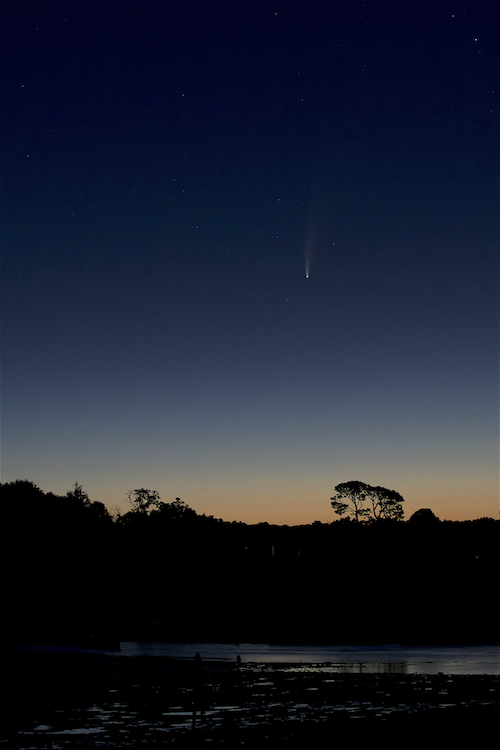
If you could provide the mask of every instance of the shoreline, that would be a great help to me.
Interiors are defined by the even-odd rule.
[[[204,664],[216,663],[229,666],[238,660],[242,667],[260,668],[264,663],[278,668],[309,669],[314,666],[321,671],[360,672],[371,672],[378,673],[393,672],[413,674],[427,673],[466,674],[500,674],[500,644],[459,644],[410,646],[402,644],[343,646],[323,646],[268,644],[137,642],[123,642],[120,649],[82,647],[77,645],[35,644],[11,644],[0,647],[0,655],[31,654],[82,656],[116,659],[154,659],[188,665],[198,651]]]
[[[1,654],[3,671],[0,717],[2,747],[28,748],[50,739],[53,750],[74,747],[122,747],[140,741],[141,747],[163,747],[174,741],[179,746],[194,741],[211,747],[236,744],[275,746],[306,742],[331,743],[333,737],[378,733],[426,731],[439,724],[440,730],[459,738],[463,732],[474,732],[498,725],[500,718],[500,675],[465,675],[385,673],[345,673],[310,664],[285,663],[240,664],[217,660],[203,661],[197,666],[193,660],[164,657],[107,655],[91,653],[5,651]]]

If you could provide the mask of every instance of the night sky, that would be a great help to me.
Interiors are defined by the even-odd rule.
[[[216,2],[65,2],[1,2],[2,188],[2,482],[28,478],[46,491],[65,494],[77,480],[93,499],[127,510],[126,490],[145,487],[157,490],[166,503],[179,497],[197,511],[232,521],[293,524],[336,520],[330,502],[336,483],[357,480],[394,489],[405,497],[405,518],[424,506],[445,520],[498,517],[499,287],[499,5],[482,1]]]

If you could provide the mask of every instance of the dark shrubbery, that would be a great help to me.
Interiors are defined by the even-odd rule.
[[[27,480],[0,485],[2,562],[4,573],[4,635],[8,640],[92,643],[140,639],[198,641],[339,643],[344,642],[483,642],[499,640],[494,628],[496,607],[494,594],[500,559],[500,523],[489,518],[464,523],[442,522],[428,509],[419,510],[407,521],[382,521],[368,524],[340,521],[293,527],[231,523],[198,514],[179,499],[166,504],[157,497],[143,495],[127,514],[113,520],[102,502],[91,502],[79,484],[63,497],[44,492]]]

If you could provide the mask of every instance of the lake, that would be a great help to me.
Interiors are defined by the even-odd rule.
[[[452,744],[474,743],[478,736],[494,736],[500,720],[500,645],[462,646],[279,646],[263,644],[245,644],[121,642],[121,651],[105,652],[66,647],[10,647],[3,664],[4,700],[0,708],[0,745],[15,739],[19,748],[51,747],[67,750],[77,747],[190,746],[195,735],[200,746],[245,746],[265,748],[365,744],[376,736],[390,740],[410,736],[422,745],[431,736],[445,736]],[[202,656],[202,669],[194,669],[196,652]],[[241,657],[241,669],[236,669],[236,655]]]
[[[203,660],[226,661],[235,661],[238,654],[243,663],[265,663],[290,664],[292,669],[298,670],[300,665],[314,665],[323,669],[355,673],[370,672],[382,673],[449,674],[500,674],[500,645],[458,646],[401,646],[397,645],[369,646],[285,646],[262,644],[225,644],[203,643],[184,644],[153,642],[121,642],[121,656],[138,656],[167,657],[175,659],[192,659],[198,652]]]

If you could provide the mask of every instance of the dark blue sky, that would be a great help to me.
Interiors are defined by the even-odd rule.
[[[166,502],[179,496],[196,510],[232,520],[291,523],[334,520],[329,500],[337,483],[355,479],[396,489],[405,497],[406,518],[419,507],[431,507],[438,516],[458,520],[498,514],[498,472],[499,6],[493,2],[158,2],[4,2],[2,2],[2,482],[27,477],[46,490],[64,493],[78,480],[95,500],[126,506],[125,491],[143,486],[157,489]]]

